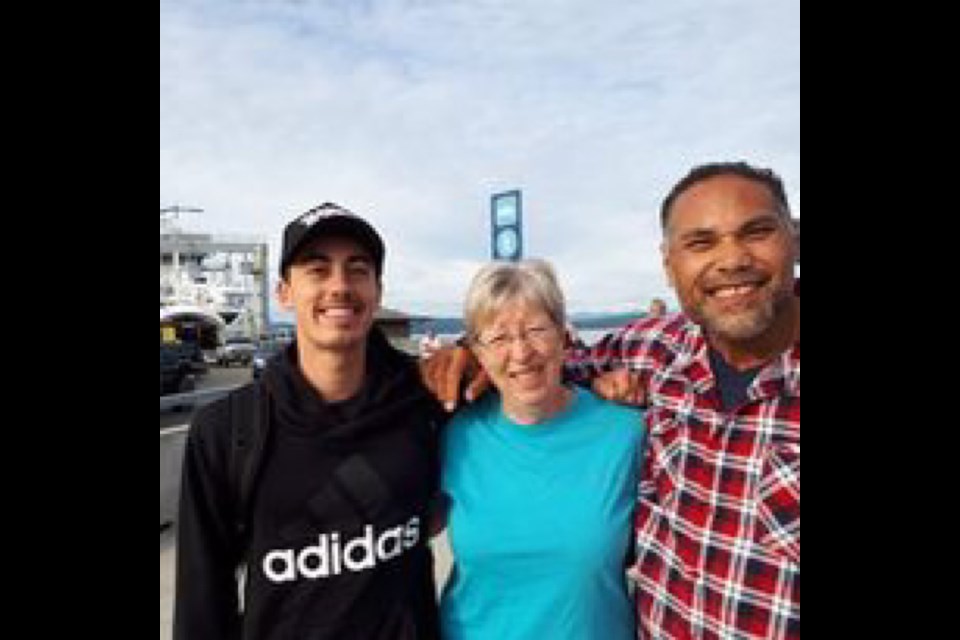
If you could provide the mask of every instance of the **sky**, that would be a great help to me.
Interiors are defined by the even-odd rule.
[[[471,277],[490,257],[490,197],[515,188],[523,192],[526,256],[546,258],[555,266],[571,312],[642,311],[655,296],[677,305],[661,269],[659,207],[670,188],[696,164],[739,159],[775,170],[784,180],[795,217],[800,217],[800,1],[794,0],[160,0],[160,206],[203,209],[179,216],[186,230],[250,237],[269,243],[274,274],[283,225],[303,212],[330,200],[366,217],[379,229],[388,244],[383,304],[415,314],[458,316]]]

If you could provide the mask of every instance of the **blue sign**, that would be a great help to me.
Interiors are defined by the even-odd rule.
[[[523,220],[522,195],[520,191],[512,191],[493,195],[491,202],[491,225],[492,233],[491,240],[492,256],[494,260],[519,261],[523,256],[523,243],[522,224]]]

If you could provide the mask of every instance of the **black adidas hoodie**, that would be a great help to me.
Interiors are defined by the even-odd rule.
[[[177,539],[177,571],[174,640],[432,640],[438,637],[436,601],[432,558],[428,545],[428,507],[439,483],[434,429],[444,413],[422,385],[413,359],[392,348],[377,330],[372,331],[368,347],[367,379],[359,395],[344,403],[326,404],[304,378],[297,363],[296,344],[267,364],[260,395],[269,421],[269,435],[252,502],[249,544],[244,549],[235,526],[235,498],[229,482],[230,406],[228,399],[210,405],[197,413],[186,444]],[[244,613],[239,615],[235,569],[245,562],[247,569],[243,593]]]

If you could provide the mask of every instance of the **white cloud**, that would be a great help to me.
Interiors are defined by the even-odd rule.
[[[330,199],[369,216],[388,240],[387,304],[415,312],[456,314],[470,274],[488,257],[488,198],[507,187],[524,189],[529,251],[554,260],[575,311],[641,307],[653,296],[671,297],[659,268],[657,212],[662,196],[691,166],[703,161],[741,158],[772,167],[782,175],[798,210],[800,189],[800,0],[636,1],[369,0],[365,1],[162,0],[160,26],[160,203],[201,206],[206,212],[186,221],[207,230],[260,235],[272,241],[274,256],[283,223],[294,214]]]

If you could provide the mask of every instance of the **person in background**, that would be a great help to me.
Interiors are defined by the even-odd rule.
[[[453,568],[441,598],[441,633],[444,640],[527,640],[539,638],[597,638],[623,640],[634,639],[636,631],[626,572],[631,546],[631,528],[643,435],[642,412],[602,400],[587,390],[562,383],[566,335],[565,303],[552,267],[541,260],[490,263],[475,276],[465,301],[466,340],[497,391],[455,414],[441,439],[441,486],[446,502]]]
[[[784,185],[775,172],[740,162],[721,162],[694,167],[668,194],[661,209],[663,266],[683,313],[662,317],[646,317],[567,359],[567,375],[612,397],[646,399],[648,436],[635,527],[637,560],[630,574],[635,578],[639,639],[686,638],[800,638],[800,312],[799,279],[794,276],[797,240]],[[436,354],[422,375],[449,410],[457,404],[460,379],[472,364],[464,351]],[[479,375],[467,386],[466,399],[477,397],[488,381]]]
[[[653,298],[650,302],[647,313],[647,317],[661,317],[667,314],[667,306],[664,300],[660,298]]]
[[[579,348],[583,348],[587,346],[583,339],[582,339],[576,326],[572,322],[567,321],[565,329],[565,341],[564,339],[565,348],[570,349]]]
[[[435,423],[443,412],[421,384],[415,360],[394,349],[373,323],[381,301],[385,245],[370,223],[335,205],[327,203],[290,222],[284,232],[278,296],[284,309],[296,315],[296,339],[282,354],[270,360],[260,380],[199,411],[191,426],[185,452],[178,528],[174,640],[347,640],[435,640],[439,634],[432,554],[427,544],[430,510],[439,484]],[[253,441],[262,442],[259,457],[236,465],[237,435],[242,425],[254,424],[241,451],[251,451]],[[258,469],[244,476],[254,481],[248,508],[238,494],[237,467]]]
[[[443,343],[434,330],[430,329],[422,337],[419,343],[419,354],[422,359],[428,359],[438,350],[443,347]]]

